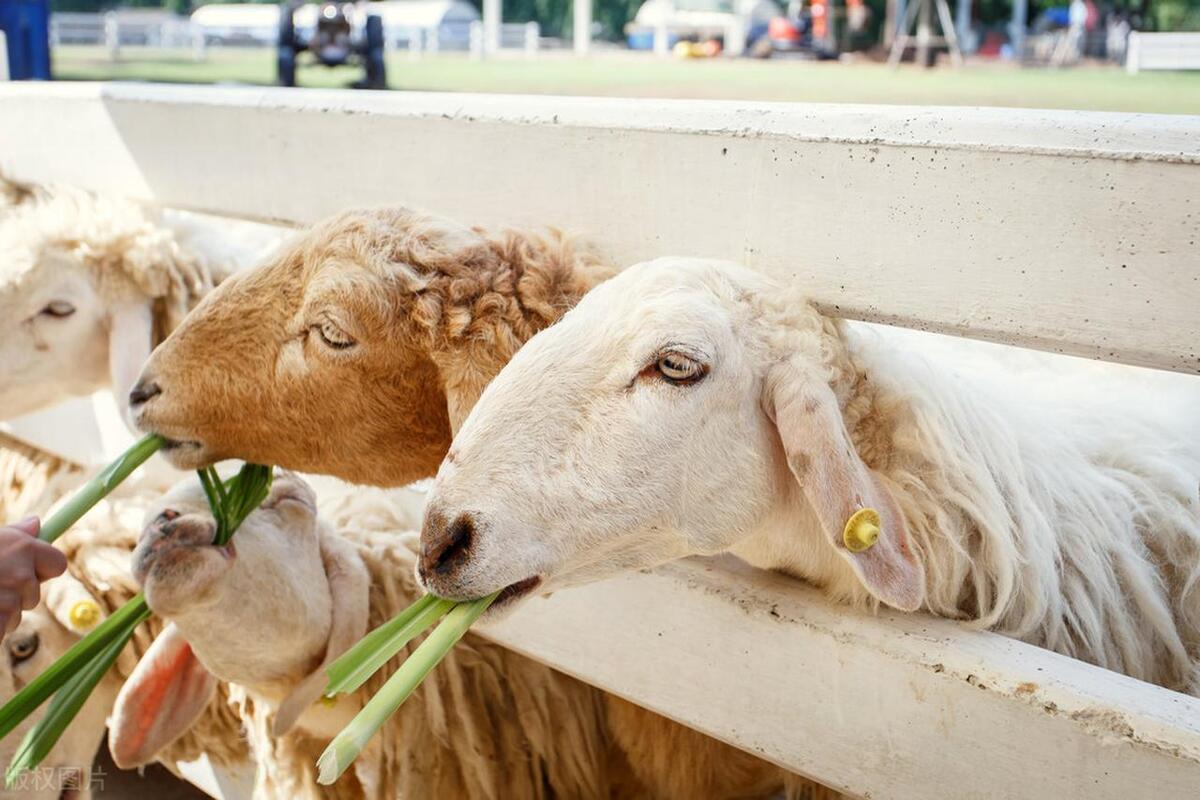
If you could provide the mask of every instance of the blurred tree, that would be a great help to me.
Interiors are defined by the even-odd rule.
[[[1156,30],[1163,31],[1195,31],[1200,30],[1200,0],[1155,0],[1150,4],[1151,10],[1151,16]]]

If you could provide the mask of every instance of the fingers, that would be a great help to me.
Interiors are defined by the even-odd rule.
[[[33,553],[34,557],[34,568],[38,581],[44,581],[62,574],[67,570],[67,557],[59,550],[48,543],[37,541],[34,545]]]
[[[10,634],[18,626],[21,616],[21,603],[22,599],[20,593],[9,588],[0,588],[0,617],[4,622],[4,635]]]
[[[27,611],[36,608],[40,600],[40,587],[36,582],[30,581],[26,581],[22,586],[20,590],[21,602],[21,609]]]
[[[41,526],[37,518],[30,517],[14,525],[0,527],[0,627],[6,635],[16,629],[21,619],[21,611],[34,609],[40,601],[40,582],[63,574],[67,566],[66,556],[51,545],[36,538]]]

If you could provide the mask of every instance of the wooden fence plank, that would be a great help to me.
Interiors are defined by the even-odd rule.
[[[845,316],[1188,372],[1200,372],[1200,145],[1200,117],[988,109],[834,106],[388,93],[120,85],[9,85],[0,90],[0,167],[24,178],[62,180],[186,208],[301,224],[349,206],[400,202],[481,224],[554,224],[598,239],[620,265],[665,254],[693,254],[738,260],[804,285],[828,311]]]

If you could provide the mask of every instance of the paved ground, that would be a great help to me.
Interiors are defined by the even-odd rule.
[[[405,53],[392,54],[388,63],[391,88],[426,90],[703,98],[936,105],[977,105],[1200,114],[1200,73],[1142,73],[1132,77],[1119,68],[1090,66],[1063,70],[1028,69],[986,64],[929,70],[906,67],[896,71],[875,63],[851,64],[721,59],[686,61],[618,51],[580,61],[560,53],[548,53],[534,60],[508,58],[479,63],[457,54],[410,60]],[[127,48],[120,62],[110,62],[102,47],[61,47],[54,51],[55,77],[70,80],[116,79],[179,82],[231,82],[269,84],[274,81],[274,53],[269,49],[213,48],[203,64],[192,61],[187,52]],[[345,86],[362,74],[350,68],[329,69],[309,67],[300,69],[300,84],[312,86]]]

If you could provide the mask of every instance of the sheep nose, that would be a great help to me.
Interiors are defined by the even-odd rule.
[[[471,514],[465,511],[448,523],[443,515],[434,511],[426,518],[422,533],[418,568],[422,579],[427,582],[434,577],[445,579],[450,578],[466,563],[475,534],[475,522]]]
[[[129,395],[129,402],[131,407],[138,407],[161,393],[161,387],[154,381],[149,381],[142,379],[134,386]]]

